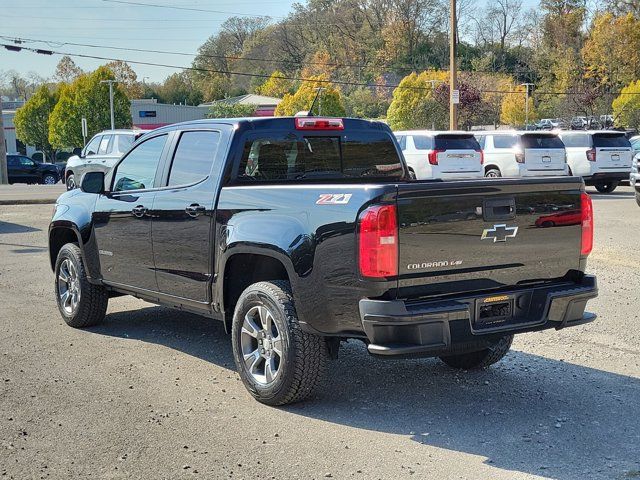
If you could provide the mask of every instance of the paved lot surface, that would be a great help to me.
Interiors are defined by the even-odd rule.
[[[368,356],[363,346],[353,343],[342,350],[323,389],[313,401],[280,409],[258,405],[246,392],[234,371],[229,338],[216,323],[125,297],[112,300],[105,325],[82,331],[65,327],[56,309],[46,249],[46,229],[51,209],[47,205],[2,206],[0,214],[0,478],[46,478],[169,478],[357,478],[496,478],[622,479],[640,478],[640,318],[638,298],[640,275],[636,253],[640,242],[640,211],[627,187],[609,196],[594,195],[597,232],[589,269],[600,277],[600,297],[589,306],[600,318],[594,323],[558,332],[553,331],[517,336],[512,353],[488,371],[458,373],[431,359],[383,361]]]
[[[66,188],[64,184],[60,183],[55,185],[30,185],[24,184],[4,185],[0,185],[0,205],[46,203],[54,203],[58,196],[65,192]]]

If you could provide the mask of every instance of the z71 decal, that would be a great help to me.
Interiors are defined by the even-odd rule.
[[[343,193],[341,194],[320,194],[319,198],[316,202],[317,205],[344,205],[348,204],[353,194],[347,194]]]

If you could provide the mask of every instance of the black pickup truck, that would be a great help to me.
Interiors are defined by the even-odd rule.
[[[509,350],[514,333],[566,327],[591,321],[595,316],[585,312],[586,301],[598,295],[595,278],[584,273],[593,238],[592,206],[579,177],[450,181],[411,181],[402,154],[389,128],[382,123],[353,119],[296,117],[197,121],[160,128],[142,136],[108,174],[94,171],[83,176],[80,189],[65,193],[58,199],[49,231],[49,249],[58,306],[65,321],[72,327],[88,327],[104,320],[109,297],[127,294],[155,303],[221,320],[231,336],[235,361],[244,384],[257,400],[275,406],[306,398],[319,383],[330,359],[337,356],[341,341],[358,338],[367,344],[369,353],[382,357],[437,356],[453,368],[483,368],[501,359]]]

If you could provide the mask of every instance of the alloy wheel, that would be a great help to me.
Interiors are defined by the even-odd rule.
[[[240,339],[244,365],[247,371],[257,383],[264,385],[270,384],[275,380],[279,373],[284,360],[284,343],[273,316],[267,307],[261,305],[253,307],[245,315],[241,330]]]
[[[58,273],[57,286],[60,304],[64,310],[68,315],[72,315],[76,310],[80,300],[81,293],[80,282],[76,267],[71,260],[67,258],[60,265]]]

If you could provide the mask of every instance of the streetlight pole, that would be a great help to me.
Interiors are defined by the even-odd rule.
[[[525,129],[526,131],[528,127],[529,109],[528,101],[529,97],[529,86],[533,87],[535,85],[532,83],[523,83],[522,86],[525,86]]]
[[[2,106],[2,99],[0,96],[0,184],[8,184],[7,158],[6,143],[4,131],[3,121]]]
[[[113,84],[118,82],[115,80],[103,80],[99,82],[102,83],[108,83],[109,85],[109,92],[110,110],[111,130],[115,129],[114,106]]]
[[[454,91],[457,91],[456,53],[457,48],[456,39],[457,26],[456,11],[456,0],[450,0],[450,130],[457,130],[457,105],[454,101]]]

